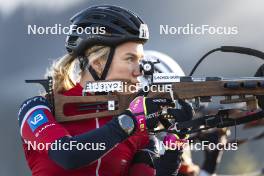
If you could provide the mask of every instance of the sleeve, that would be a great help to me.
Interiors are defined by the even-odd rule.
[[[155,176],[155,169],[151,167],[150,166],[143,163],[138,163],[133,165],[132,165],[129,171],[129,176]]]
[[[47,146],[47,145],[52,143],[56,140],[61,138],[65,136],[69,136],[69,134],[66,130],[66,129],[56,122],[51,112],[51,108],[48,102],[45,98],[40,96],[36,96],[25,101],[24,102],[19,109],[18,118],[21,136],[25,143],[36,146],[41,146],[39,145]],[[39,152],[45,152],[47,153],[46,147],[41,151]]]
[[[155,137],[155,136],[150,135],[152,136],[149,136],[149,142],[147,146],[143,149],[139,150],[134,156],[133,161],[132,159],[131,165],[129,171],[129,176],[154,176],[156,171],[155,172],[154,161],[157,156],[158,158],[158,141]]]
[[[115,118],[100,128],[75,136],[70,136],[66,129],[58,123],[55,120],[51,112],[49,104],[46,99],[40,96],[38,96],[33,98],[26,100],[22,105],[19,111],[18,116],[20,131],[22,137],[26,143],[30,142],[34,142],[37,144],[47,145],[50,147],[45,147],[44,153],[45,152],[48,154],[49,158],[65,169],[73,169],[81,167],[89,164],[95,161],[101,157],[112,149],[118,144],[129,137],[121,128],[118,123],[117,118]],[[102,150],[88,150],[84,146],[81,150],[79,145],[86,146],[93,143],[98,144],[102,144]],[[63,147],[58,147],[54,149],[50,146],[55,143],[59,143]]]

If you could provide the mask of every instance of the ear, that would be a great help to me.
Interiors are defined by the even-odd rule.
[[[97,59],[93,60],[90,64],[95,71],[96,71],[98,75],[101,75],[102,74],[104,65],[102,61],[100,60],[102,59]]]

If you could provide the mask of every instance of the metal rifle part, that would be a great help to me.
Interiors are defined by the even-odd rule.
[[[52,77],[49,76],[47,79],[41,79],[29,80],[25,80],[26,83],[36,83],[41,85],[44,89],[46,93],[46,97],[50,104],[51,105],[53,114],[55,114],[54,96],[53,89],[53,82]]]

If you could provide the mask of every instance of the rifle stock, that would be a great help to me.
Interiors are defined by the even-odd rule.
[[[58,122],[74,121],[79,120],[95,118],[99,118],[109,116],[113,116],[121,114],[126,109],[135,96],[135,94],[123,95],[104,95],[84,96],[67,96],[56,94],[54,96],[55,113],[55,117]],[[86,104],[100,102],[104,103],[103,102],[107,103],[109,101],[113,101],[118,102],[118,109],[109,111],[96,112],[87,114],[76,115],[68,116],[64,114],[64,110],[65,104],[70,103],[77,103],[81,104],[84,103]]]
[[[242,102],[246,102],[249,110],[255,110],[257,107],[257,99],[254,97],[257,95],[264,95],[264,78],[252,77],[251,78],[210,81],[179,82],[171,83],[163,83],[172,85],[172,91],[175,99],[189,99],[206,97],[221,96],[226,97],[219,103],[226,104]],[[108,116],[113,116],[121,114],[128,106],[131,101],[136,97],[137,93],[123,94],[112,93],[109,95],[77,96],[65,96],[57,94],[54,95],[54,99],[55,115],[56,119],[60,122],[81,120],[83,119],[98,118]],[[114,110],[107,110],[86,114],[76,115],[72,116],[68,116],[64,114],[64,105],[68,103],[87,103],[85,104],[100,102],[103,104],[108,104],[106,103],[110,101],[114,101],[117,106]],[[165,98],[171,98],[170,92],[155,92],[153,91],[148,93],[148,97]]]

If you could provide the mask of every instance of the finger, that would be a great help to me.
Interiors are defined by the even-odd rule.
[[[168,114],[178,122],[182,122],[185,121],[190,120],[190,116],[189,118],[188,115],[183,111],[179,109],[168,108],[167,111]]]
[[[190,103],[189,103],[184,100],[180,99],[178,100],[179,104],[183,107],[181,109],[187,114],[189,115],[187,116],[193,116],[194,110],[193,112],[193,108]]]

